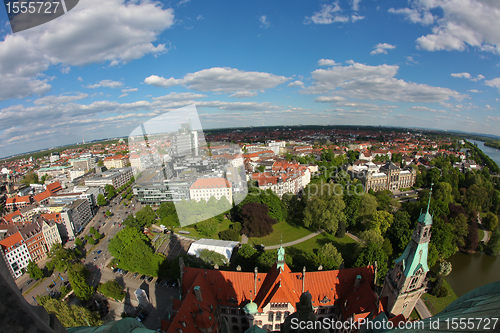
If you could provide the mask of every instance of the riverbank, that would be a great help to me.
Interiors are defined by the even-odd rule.
[[[439,298],[427,293],[423,294],[422,299],[431,313],[435,315],[445,309],[451,303],[458,298],[452,287],[445,278],[443,284],[448,291],[448,295],[445,297]]]

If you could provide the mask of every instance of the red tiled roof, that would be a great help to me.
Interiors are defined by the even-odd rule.
[[[12,219],[16,216],[22,216],[20,212],[17,210],[13,212],[6,215],[2,217],[5,221],[7,223],[12,223]]]
[[[34,196],[34,200],[40,203],[41,202],[46,199],[50,197],[51,196],[51,192],[48,190],[45,191]]]
[[[227,188],[231,187],[231,183],[227,180],[223,178],[201,178],[203,179],[199,179],[189,188],[192,189],[215,188]]]
[[[18,197],[20,196],[16,196],[12,198],[7,198],[6,203],[7,204],[13,204],[17,203],[26,202],[30,203],[30,196],[26,196]]]
[[[56,182],[49,184],[46,186],[46,190],[53,194],[63,189],[59,181],[56,181]]]
[[[0,244],[3,248],[7,249],[14,245],[19,243],[23,243],[23,239],[21,234],[19,231],[14,234],[2,240],[0,240]]]
[[[104,161],[117,160],[119,160],[124,159],[129,157],[126,154],[125,156],[121,155],[115,155],[113,156],[109,156],[104,159]]]

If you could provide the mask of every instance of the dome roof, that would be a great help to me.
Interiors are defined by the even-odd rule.
[[[250,302],[244,306],[243,311],[247,314],[253,315],[257,313],[258,312],[258,308],[257,304],[252,301]]]

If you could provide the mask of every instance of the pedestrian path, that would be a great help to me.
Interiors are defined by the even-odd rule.
[[[323,230],[318,230],[320,231],[317,231],[299,239],[289,242],[281,244],[268,246],[265,246],[264,250],[268,250],[277,249],[281,247],[279,246],[286,247],[293,246],[315,237],[320,234],[324,232]]]

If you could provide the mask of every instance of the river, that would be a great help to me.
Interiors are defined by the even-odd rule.
[[[491,257],[483,253],[469,254],[465,254],[458,252],[449,259],[452,264],[452,273],[446,278],[457,295],[460,296],[480,286],[500,280],[500,260],[499,256],[495,257]],[[500,166],[500,150],[484,146],[484,142],[471,140],[470,141],[476,144],[481,150]]]

